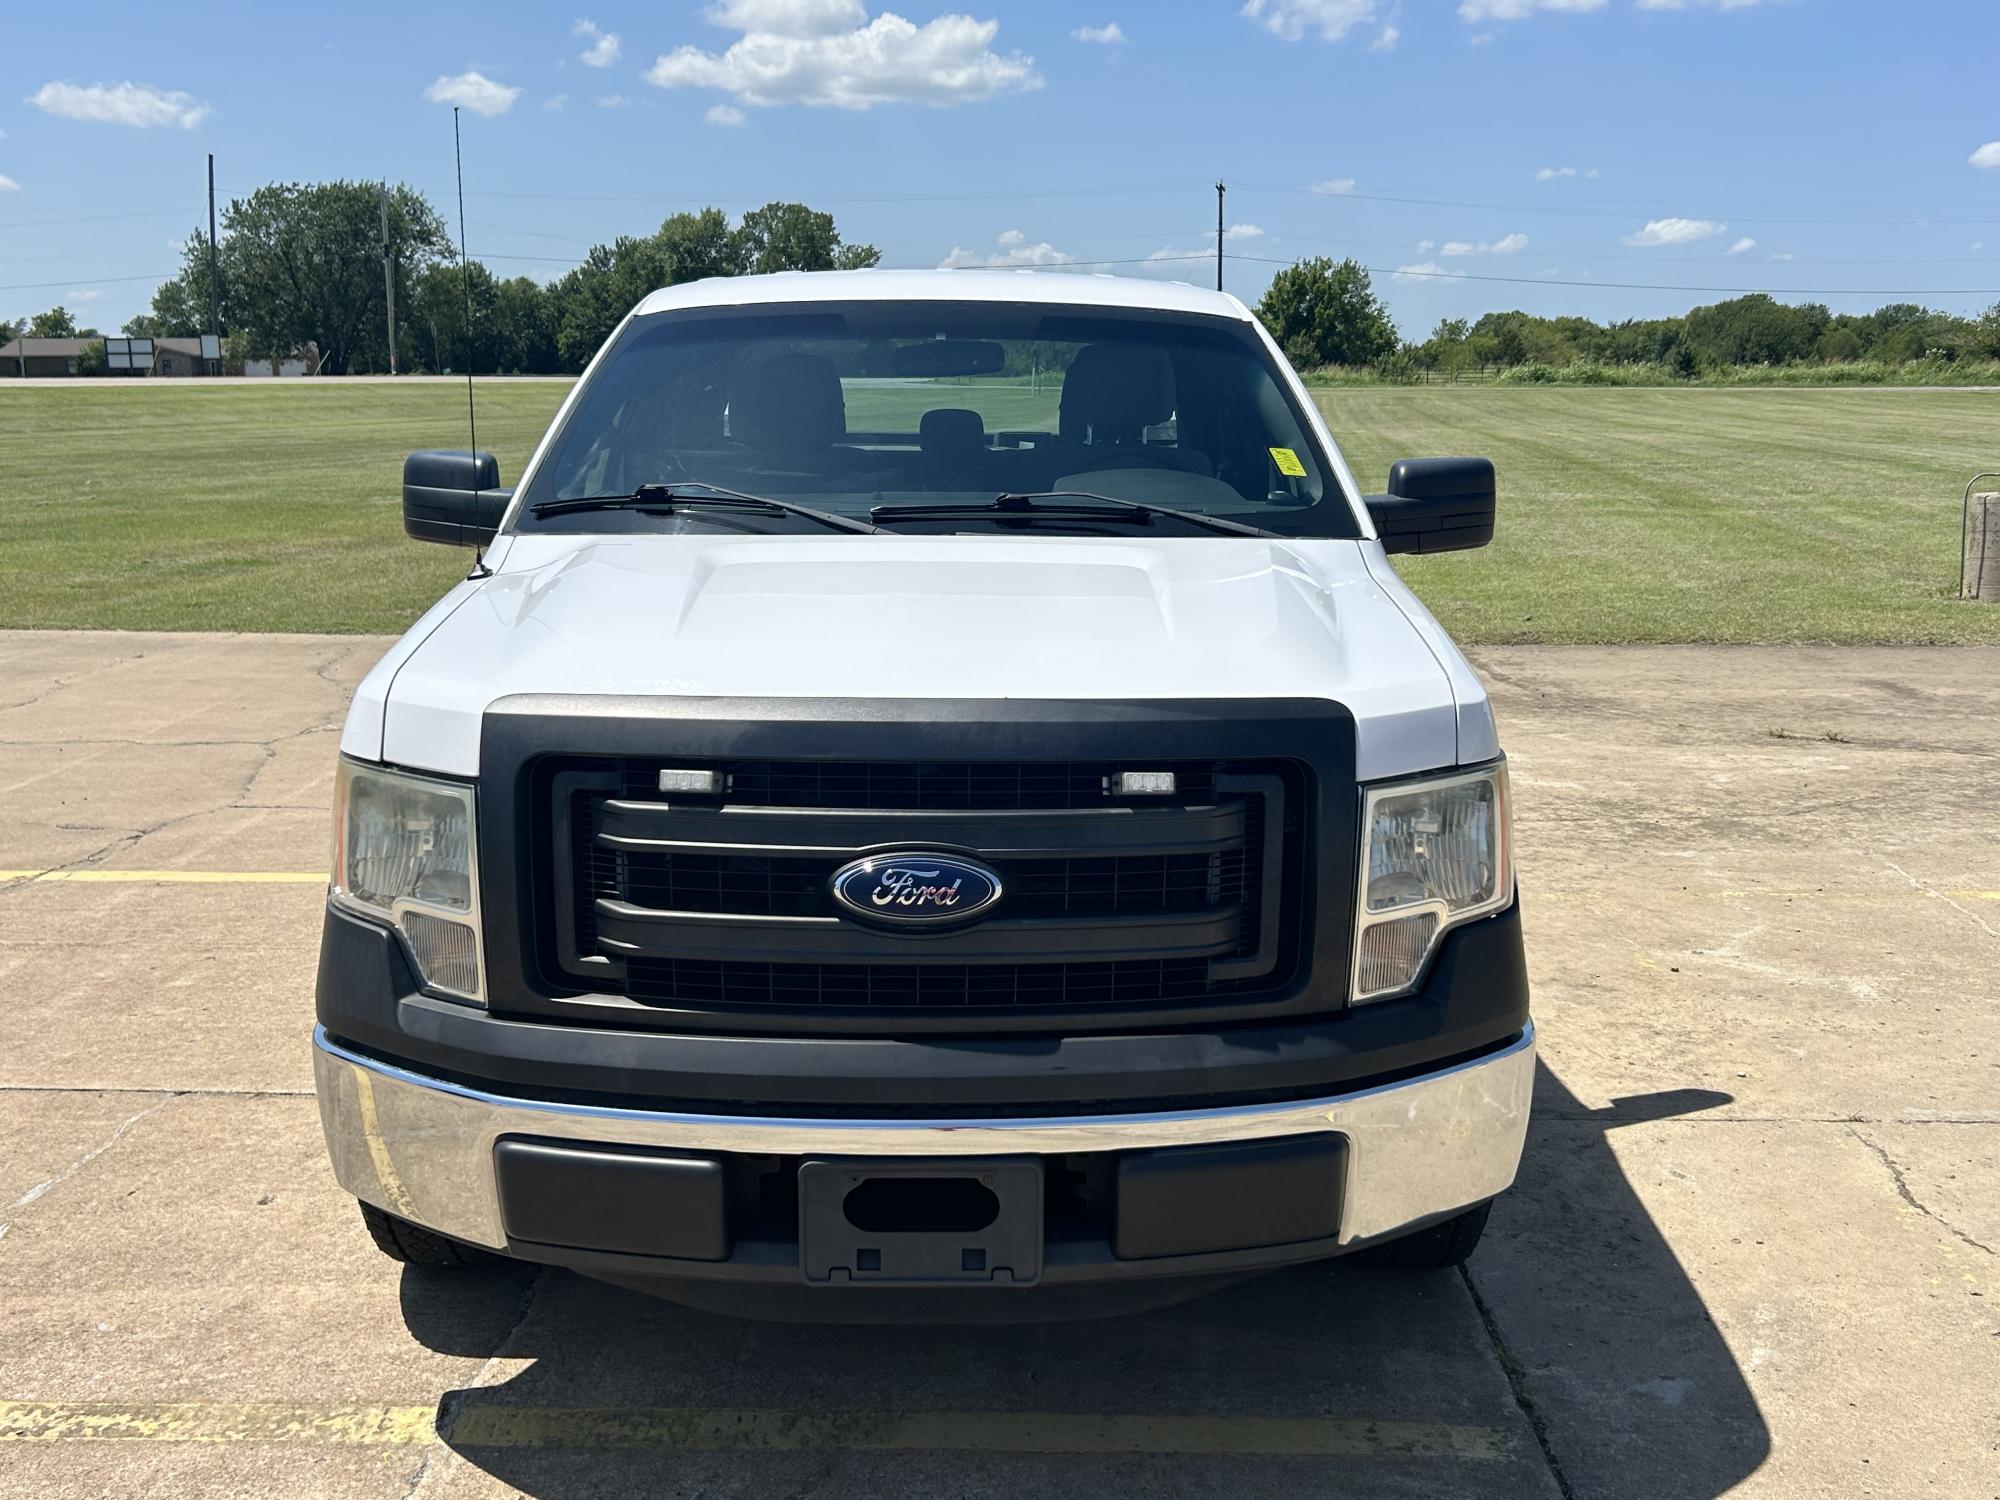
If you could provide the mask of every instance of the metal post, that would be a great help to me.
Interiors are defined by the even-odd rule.
[[[209,284],[211,308],[211,333],[217,340],[218,353],[220,348],[219,303],[219,282],[217,264],[217,244],[213,153],[209,153],[207,158],[208,180],[209,247]],[[219,373],[220,360],[216,360],[208,373],[212,376]]]
[[[1218,180],[1216,184],[1217,203],[1216,290],[1223,291],[1223,246],[1225,230],[1224,225],[1224,198],[1226,189],[1224,181]]]
[[[388,225],[386,183],[380,185],[381,244],[385,286],[385,297],[387,316],[388,354],[388,373],[392,376],[397,375],[397,349],[392,252]]]

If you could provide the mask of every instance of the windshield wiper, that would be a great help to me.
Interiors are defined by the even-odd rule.
[[[936,519],[989,515],[1100,520],[1139,520],[1158,515],[1221,533],[1285,539],[1282,534],[1229,519],[1081,490],[1061,490],[1041,492],[1006,492],[983,504],[947,504],[874,507],[870,519],[892,523],[899,520]],[[1064,500],[1092,502],[1088,504],[1052,505],[1043,502]],[[1113,506],[1130,515],[1104,514],[1101,506]]]
[[[636,509],[667,511],[707,508],[794,515],[837,530],[867,533],[879,533],[882,528],[866,521],[771,498],[753,495],[700,481],[685,481],[677,483],[647,483],[628,493],[563,498],[539,502],[528,508],[537,517],[593,510]]]

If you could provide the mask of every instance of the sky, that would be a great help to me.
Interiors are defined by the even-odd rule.
[[[782,198],[834,212],[844,237],[877,245],[887,266],[1042,265],[1213,282],[1217,179],[1226,181],[1224,271],[1229,289],[1253,302],[1278,267],[1308,255],[1352,256],[1369,267],[1405,338],[1422,339],[1439,319],[1510,308],[1611,319],[1668,315],[1748,289],[1858,312],[1898,299],[1969,313],[2000,302],[2000,104],[1976,70],[2000,53],[1997,0],[1467,0],[729,0],[708,3],[251,5],[185,0],[181,5],[10,5],[0,23],[0,315],[24,316],[58,303],[107,331],[143,309],[205,213],[206,155],[214,152],[221,201],[274,181],[341,178],[408,182],[453,216],[452,104],[462,107],[468,248],[499,273],[554,278],[595,243],[652,229],[667,213],[714,204],[732,213]]]

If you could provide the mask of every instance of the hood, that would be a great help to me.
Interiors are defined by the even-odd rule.
[[[1208,537],[1165,540],[982,537],[729,537],[688,533],[621,537],[525,536],[510,539],[492,577],[459,585],[363,682],[342,746],[350,753],[462,776],[476,773],[482,715],[493,701],[519,693],[750,697],[1126,699],[1306,697],[1339,700],[1354,714],[1363,779],[1457,763],[1461,715],[1471,674],[1450,669],[1392,591],[1370,571],[1361,543]]]

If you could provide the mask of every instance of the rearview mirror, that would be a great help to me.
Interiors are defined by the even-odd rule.
[[[1384,550],[1390,553],[1429,553],[1482,547],[1493,539],[1497,502],[1497,481],[1493,463],[1485,458],[1451,457],[1400,460],[1390,468],[1389,493],[1364,497]]]
[[[405,534],[418,540],[461,546],[483,546],[491,542],[513,492],[500,488],[497,458],[492,454],[450,450],[425,450],[409,454],[404,465],[402,499]]]
[[[1005,364],[1005,352],[1000,342],[939,339],[899,346],[893,352],[893,366],[896,376],[906,378],[933,378],[998,374]]]

